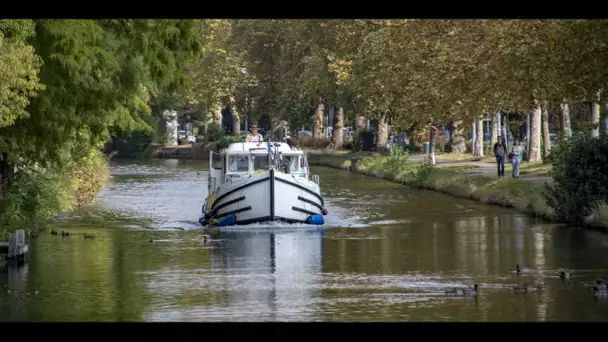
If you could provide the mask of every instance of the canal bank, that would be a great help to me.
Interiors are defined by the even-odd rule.
[[[145,151],[142,156],[143,159],[149,158],[172,159],[195,160],[208,160],[209,156],[209,150],[205,148],[204,143],[197,143],[193,145],[188,144],[186,145],[169,146],[157,145],[152,146]]]
[[[451,164],[441,167],[436,167],[423,163],[410,162],[406,160],[392,160],[387,156],[359,156],[332,154],[309,153],[307,158],[310,164],[355,172],[368,176],[374,177],[413,187],[435,191],[456,197],[474,200],[483,204],[500,206],[514,209],[553,222],[560,223],[553,211],[547,204],[543,196],[546,184],[526,180],[506,178],[502,179],[458,172],[472,167],[466,163]],[[588,218],[584,227],[608,233],[608,225],[600,210]]]

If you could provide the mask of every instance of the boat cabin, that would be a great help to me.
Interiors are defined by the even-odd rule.
[[[209,190],[215,189],[220,184],[228,183],[239,179],[247,175],[267,171],[273,163],[272,156],[269,152],[268,142],[234,143],[220,153],[210,152],[210,175]],[[291,148],[286,143],[275,143],[279,145],[274,147],[275,142],[271,142],[273,151],[276,149],[281,158],[279,171],[291,174],[295,177],[300,178],[309,179],[309,167],[306,155],[301,149],[295,148]],[[214,154],[217,156],[214,161]]]

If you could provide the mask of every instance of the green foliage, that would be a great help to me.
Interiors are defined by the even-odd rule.
[[[38,231],[48,219],[60,211],[70,209],[69,201],[71,197],[69,180],[63,173],[53,170],[39,168],[18,173],[8,189],[0,195],[0,209],[2,213],[0,217],[0,240],[6,240],[9,233],[22,228],[27,231]]]
[[[71,193],[72,203],[79,207],[89,204],[94,202],[98,193],[105,185],[110,177],[108,161],[98,149],[90,149],[71,162],[70,169]]]
[[[386,170],[390,172],[395,173],[398,171],[399,167],[403,166],[407,161],[409,157],[409,152],[404,149],[400,146],[396,146],[395,148],[390,150],[390,157],[386,161]]]
[[[101,146],[113,135],[127,136],[134,131],[151,132],[152,128],[146,119],[154,107],[170,102],[171,94],[177,93],[183,83],[182,68],[200,53],[202,37],[198,35],[196,20],[0,20],[0,152],[8,155],[7,170],[16,169],[14,176],[10,173],[0,175],[5,186],[0,191],[3,209],[0,213],[0,221],[5,229],[15,229],[23,226],[28,219],[37,224],[65,206],[63,195],[66,184],[74,182],[74,190],[69,192],[78,204],[91,202],[100,187],[105,174],[103,165],[93,151]]]
[[[237,136],[223,136],[218,140],[216,141],[216,145],[215,147],[217,151],[227,148],[230,144],[240,142],[245,142],[246,136],[244,135],[239,135]]]
[[[61,212],[69,211],[75,206],[82,206],[94,202],[97,194],[106,183],[109,177],[109,169],[107,159],[96,148],[81,152],[76,159],[60,168],[46,168],[40,167],[23,170],[17,173],[9,188],[0,195],[0,240],[7,237],[9,233],[18,229],[35,232],[43,229],[48,220],[53,216]]]
[[[220,125],[214,124],[210,124],[207,126],[206,141],[209,142],[213,142],[217,141],[223,137],[224,135]]]
[[[604,137],[596,138],[583,136],[572,139],[560,139],[552,149],[552,155],[553,165],[550,173],[554,179],[554,183],[548,187],[545,195],[547,203],[553,209],[560,219],[573,224],[582,224],[584,220],[591,212],[596,204],[607,199],[608,189],[608,138]]]
[[[34,35],[34,23],[30,20],[0,20],[0,128],[12,125],[18,119],[30,116],[26,109],[33,97],[44,88],[39,82],[38,74],[41,64],[40,58],[36,55],[33,47],[25,41]]]
[[[165,133],[163,134],[148,130],[139,130],[126,134],[122,134],[116,137],[112,140],[113,144],[113,150],[119,151],[117,157],[124,158],[132,158],[137,157],[147,149],[150,144],[154,142],[165,145],[167,140],[168,135]]]
[[[110,134],[119,134],[147,128],[144,117],[150,113],[149,96],[153,90],[168,91],[178,86],[182,82],[177,71],[199,48],[193,35],[194,26],[187,20],[36,20],[35,25],[35,34],[29,41],[43,63],[40,73],[40,80],[45,87],[27,108],[29,115],[23,116],[12,125],[0,130],[0,149],[10,149],[12,160],[25,160],[45,165],[60,162],[65,151],[76,140],[81,140],[83,133],[93,147],[109,139]]]

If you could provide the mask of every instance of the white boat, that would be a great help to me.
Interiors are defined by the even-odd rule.
[[[208,183],[208,196],[205,201],[199,221],[203,226],[209,225],[216,226],[242,225],[260,222],[282,221],[288,223],[303,223],[320,225],[324,223],[324,216],[328,214],[321,194],[318,175],[310,175],[306,153],[300,149],[293,148],[286,143],[276,142],[233,143],[219,153],[210,152],[210,167]]]

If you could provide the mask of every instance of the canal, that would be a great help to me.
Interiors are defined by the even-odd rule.
[[[602,321],[608,320],[608,300],[595,298],[589,284],[599,277],[608,277],[608,237],[602,234],[561,227],[503,208],[486,206],[432,192],[408,188],[385,181],[320,167],[313,169],[319,176],[329,212],[326,225],[321,229],[298,225],[289,227],[257,225],[222,232],[210,244],[205,244],[197,219],[206,191],[206,165],[199,162],[171,160],[117,161],[112,164],[113,179],[92,207],[57,220],[51,228],[71,232],[68,237],[44,234],[31,241],[29,261],[25,267],[5,269],[0,276],[0,320],[5,321]],[[479,284],[479,295],[472,297],[445,295],[445,290],[470,288]],[[512,285],[530,284],[530,293],[512,293]],[[556,275],[562,267],[570,272],[570,279],[563,281]],[[513,273],[516,263],[525,268],[522,276]],[[97,235],[95,239],[83,239],[84,232]],[[538,282],[545,287],[539,291],[534,287]]]

